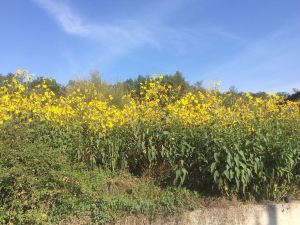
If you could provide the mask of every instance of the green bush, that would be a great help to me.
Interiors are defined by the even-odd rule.
[[[63,139],[50,148],[52,137],[58,138],[53,130],[48,133],[43,133],[43,125],[36,125],[36,130],[31,129],[29,124],[16,123],[8,125],[2,130],[0,134],[0,224],[54,224],[75,217],[87,216],[92,224],[100,224],[114,221],[124,214],[150,214],[155,215],[167,212],[174,212],[181,209],[190,209],[194,206],[190,201],[195,195],[184,189],[176,189],[168,188],[164,190],[156,186],[151,181],[142,179],[138,180],[128,175],[111,172],[114,164],[107,164],[106,171],[90,168],[85,165],[71,161],[68,149]]]

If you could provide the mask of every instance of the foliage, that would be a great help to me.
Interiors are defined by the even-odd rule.
[[[129,92],[127,91],[125,83],[119,82],[115,84],[111,84],[107,83],[101,79],[101,77],[98,71],[93,71],[90,75],[89,79],[85,80],[85,79],[70,80],[67,86],[66,85],[66,90],[67,94],[75,93],[79,90],[81,91],[80,92],[85,94],[86,98],[89,99],[98,98],[99,100],[110,99],[111,103],[117,106],[122,106],[123,104],[122,96],[126,93]]]
[[[175,189],[169,188],[164,190],[154,185],[152,181],[138,180],[124,173],[119,174],[101,170],[90,170],[82,164],[75,163],[71,164],[66,154],[58,148],[52,148],[40,142],[30,128],[31,124],[6,123],[0,134],[0,224],[55,224],[61,221],[66,221],[70,218],[75,217],[86,219],[83,215],[88,215],[86,223],[101,224],[114,221],[125,213],[130,214],[145,214],[156,215],[161,213],[172,212],[182,209],[189,209],[194,206],[187,203],[197,196],[184,189]],[[35,127],[40,126],[35,123]]]
[[[170,97],[171,95],[175,95],[176,99],[180,98],[181,97],[188,92],[194,90],[203,90],[202,83],[203,82],[198,82],[193,86],[190,85],[179,71],[175,71],[177,72],[173,75],[164,75],[160,80],[160,84],[164,85],[165,86],[172,86],[172,90],[171,90],[167,93],[166,94]],[[132,96],[133,97],[138,98],[142,96],[143,91],[144,87],[152,81],[158,78],[158,76],[144,76],[140,75],[135,79],[129,79],[124,82],[125,89],[129,92],[131,92]]]
[[[37,78],[28,83],[28,88],[31,89],[36,90],[34,89],[38,88],[43,85],[46,85],[50,91],[52,91],[57,97],[65,95],[65,87],[64,87],[56,82],[56,80],[48,78],[40,77]]]
[[[66,155],[71,162],[76,163],[82,162],[89,168],[99,168],[113,172],[128,170],[132,174],[140,176],[150,176],[160,184],[182,186],[197,190],[203,193],[227,196],[236,195],[243,199],[266,199],[277,200],[288,193],[292,192],[299,183],[300,167],[300,116],[298,104],[289,101],[284,103],[282,96],[263,93],[263,97],[256,97],[248,93],[221,92],[217,89],[209,90],[199,89],[181,92],[175,80],[160,77],[145,79],[138,85],[138,91],[126,92],[122,93],[122,104],[115,105],[112,95],[107,95],[101,79],[96,76],[92,80],[73,84],[67,90],[66,95],[59,96],[51,90],[45,82],[33,88],[13,77],[5,81],[0,88],[0,123],[2,132],[7,135],[6,127],[15,126],[24,128],[32,139],[25,138],[27,142],[31,143],[37,140],[44,145]],[[6,138],[6,144],[13,147],[12,139]],[[125,207],[127,203],[119,203]],[[71,211],[75,210],[71,204]]]

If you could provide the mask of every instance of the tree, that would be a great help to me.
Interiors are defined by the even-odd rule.
[[[126,91],[126,85],[122,82],[118,82],[114,84],[110,84],[104,81],[101,77],[99,71],[98,72],[97,70],[90,73],[89,79],[85,80],[70,80],[67,86],[67,93],[72,93],[75,91],[80,90],[80,92],[84,93],[87,98],[88,99],[97,98],[103,100],[105,100],[110,99],[111,103],[117,106],[122,106],[123,102],[122,98]]]
[[[12,79],[15,75],[16,74],[10,73],[6,74],[8,75],[4,75],[0,74],[0,86],[4,84],[4,82]]]
[[[41,76],[28,83],[29,90],[30,89],[37,88],[37,87],[42,85],[46,85],[48,89],[52,91],[57,96],[62,96],[66,94],[66,90],[65,87],[60,84],[54,79],[46,78]]]
[[[232,93],[238,94],[236,93],[238,93],[238,89],[233,85],[232,84],[229,88],[229,92]]]
[[[193,86],[194,91],[198,91],[205,92],[206,90],[206,89],[203,85],[203,81],[201,80],[202,81],[197,81]]]
[[[162,84],[167,85],[171,85],[173,88],[173,92],[169,95],[174,95],[178,98],[182,96],[189,91],[193,91],[193,86],[190,85],[185,79],[181,72],[177,71],[172,75],[164,75],[161,81]],[[135,97],[140,97],[141,87],[143,85],[147,82],[148,82],[152,79],[159,79],[161,78],[148,76],[144,76],[140,75],[135,79],[129,79],[124,82],[126,90],[129,92],[133,92]]]

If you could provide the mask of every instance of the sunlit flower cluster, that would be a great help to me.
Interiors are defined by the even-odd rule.
[[[176,90],[170,85],[163,85],[161,82],[162,78],[157,78],[145,83],[141,84],[141,88],[140,93],[129,93],[123,96],[125,104],[121,107],[117,107],[112,104],[112,96],[99,98],[98,92],[86,93],[85,90],[77,89],[65,96],[57,96],[48,88],[46,83],[41,84],[34,89],[29,89],[25,82],[21,82],[17,77],[13,78],[0,87],[0,125],[10,120],[21,120],[29,122],[36,121],[49,121],[61,126],[84,126],[94,132],[100,132],[105,133],[114,128],[134,124],[139,121],[149,122],[150,121],[159,122],[163,119],[169,123],[179,123],[187,125],[201,126],[213,123],[220,126],[232,128],[235,126],[243,127],[251,131],[255,131],[256,127],[261,123],[276,119],[278,121],[292,121],[299,120],[299,108],[296,103],[288,102],[283,104],[283,99],[276,95],[270,95],[266,98],[255,98],[249,94],[244,94],[234,97],[232,93],[222,93],[217,90],[192,92],[186,94],[182,97],[176,98]],[[15,76],[22,76],[23,72],[19,70]]]

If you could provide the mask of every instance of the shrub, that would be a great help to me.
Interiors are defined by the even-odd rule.
[[[159,184],[183,186],[207,193],[227,196],[236,195],[244,199],[254,198],[259,199],[278,199],[290,192],[299,184],[300,142],[300,116],[298,104],[290,102],[282,103],[282,98],[277,95],[267,95],[263,98],[255,98],[249,94],[222,93],[218,90],[189,92],[178,99],[172,85],[162,82],[164,77],[147,80],[139,86],[140,93],[127,94],[123,96],[124,105],[118,107],[114,105],[110,95],[106,98],[91,89],[75,89],[64,96],[57,96],[44,82],[29,91],[27,86],[14,77],[0,86],[0,121],[3,137],[2,141],[12,149],[21,147],[14,144],[14,140],[33,143],[37,140],[48,148],[57,150],[73,163],[82,162],[90,168],[100,168],[114,172],[127,170],[136,175],[152,176]],[[27,135],[9,137],[20,128]],[[7,182],[14,184],[17,175],[7,177]],[[48,165],[49,162],[40,161]]]

